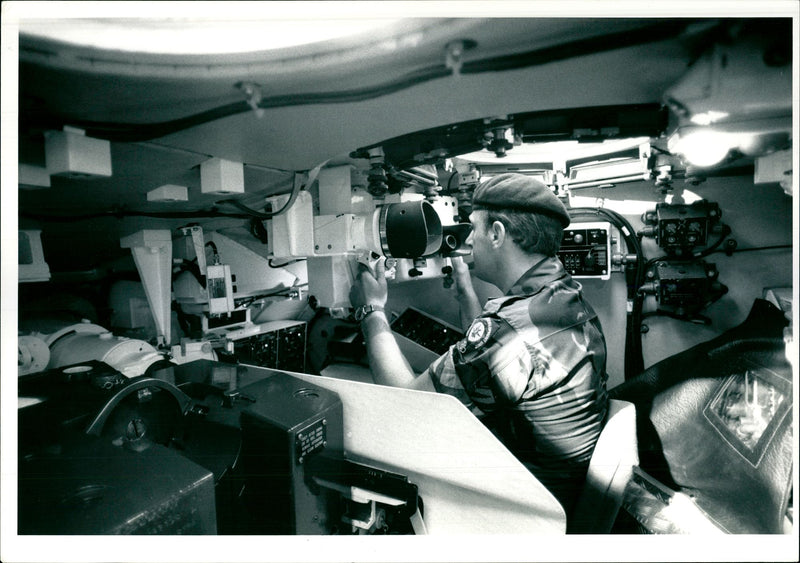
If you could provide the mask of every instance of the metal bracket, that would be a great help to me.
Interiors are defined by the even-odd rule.
[[[265,112],[264,109],[259,106],[263,98],[261,86],[253,82],[242,81],[237,83],[235,85],[246,97],[246,101],[253,110],[257,118],[262,118]]]

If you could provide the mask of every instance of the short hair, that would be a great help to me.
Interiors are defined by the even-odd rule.
[[[556,255],[560,247],[563,236],[563,228],[558,218],[526,211],[508,210],[486,210],[487,229],[495,221],[500,221],[505,227],[506,231],[512,240],[525,252],[529,254],[539,254],[552,257]]]

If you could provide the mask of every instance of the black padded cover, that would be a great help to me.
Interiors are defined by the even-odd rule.
[[[786,322],[781,311],[765,300],[755,301],[748,318],[743,324],[714,339],[659,362],[635,378],[611,390],[610,397],[634,402],[637,408],[641,467],[672,488],[688,493],[717,525],[731,533],[781,533],[791,489],[792,449],[792,370],[785,357],[782,335]]]

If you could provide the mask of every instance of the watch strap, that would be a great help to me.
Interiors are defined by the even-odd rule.
[[[373,305],[363,305],[355,309],[354,316],[356,321],[360,322],[364,320],[368,315],[374,312],[383,312],[384,308],[380,306]]]

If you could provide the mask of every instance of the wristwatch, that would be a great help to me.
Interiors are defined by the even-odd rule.
[[[368,305],[363,305],[355,309],[354,313],[354,317],[356,321],[360,322],[364,319],[370,314],[377,311],[383,312],[384,310],[382,306]]]

